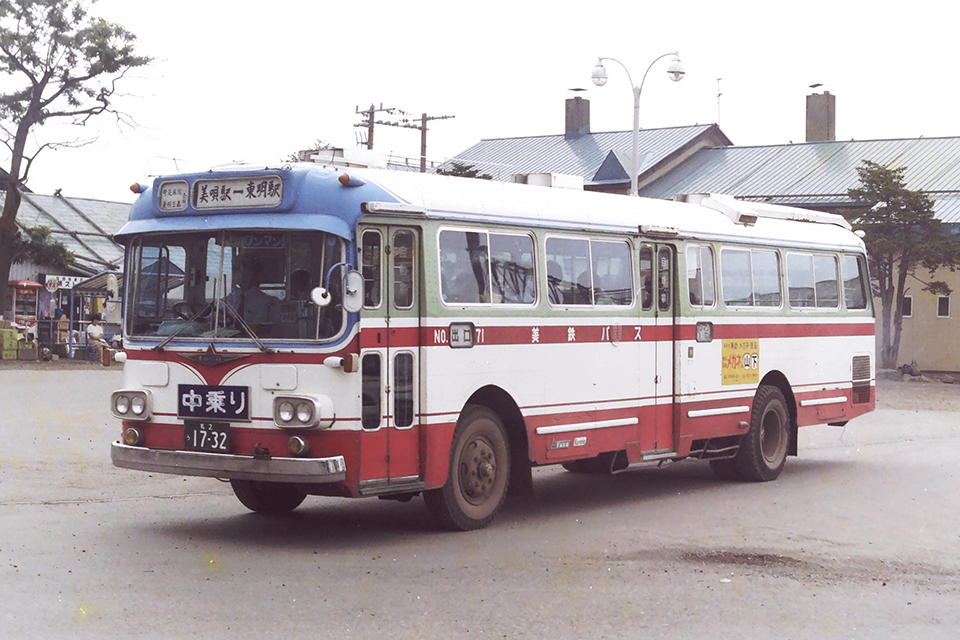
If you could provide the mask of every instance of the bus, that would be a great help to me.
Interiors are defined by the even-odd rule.
[[[508,495],[532,492],[532,467],[557,464],[574,473],[607,473],[689,459],[708,461],[717,477],[753,481],[774,481],[796,451],[799,426],[840,425],[875,408],[874,314],[863,242],[841,216],[706,194],[681,195],[671,201],[463,178],[296,162],[275,167],[234,166],[195,174],[165,176],[132,188],[139,196],[117,238],[126,247],[123,343],[123,388],[111,393],[111,411],[123,426],[110,454],[116,467],[228,480],[241,504],[257,513],[291,512],[309,495],[409,500],[419,494],[441,527],[469,531],[489,524]]]

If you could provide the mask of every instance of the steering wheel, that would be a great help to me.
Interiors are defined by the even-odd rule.
[[[174,304],[172,308],[173,312],[177,315],[177,317],[184,320],[188,320],[194,316],[194,311],[191,304],[185,301],[181,301]]]

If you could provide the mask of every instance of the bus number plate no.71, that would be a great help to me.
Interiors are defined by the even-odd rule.
[[[184,437],[185,449],[221,453],[229,453],[229,438],[230,428],[228,423],[185,421],[184,426]]]

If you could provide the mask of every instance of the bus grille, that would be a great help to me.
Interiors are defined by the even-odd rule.
[[[871,367],[870,356],[854,356],[852,361],[853,381],[864,380],[870,380],[870,373]]]

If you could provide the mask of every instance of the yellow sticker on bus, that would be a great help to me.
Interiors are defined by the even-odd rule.
[[[755,384],[759,382],[759,339],[733,339],[722,341],[722,362],[721,367],[722,385]]]

